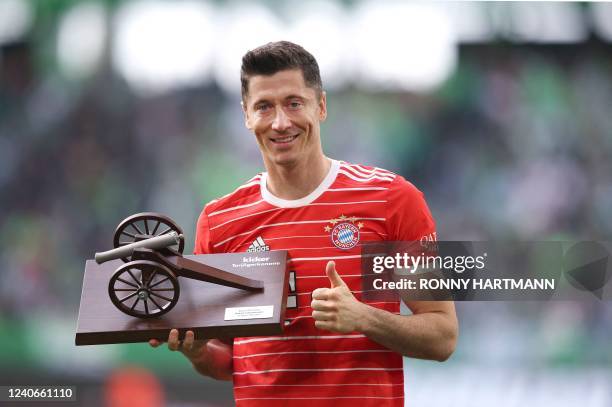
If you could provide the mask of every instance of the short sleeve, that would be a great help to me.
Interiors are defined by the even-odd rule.
[[[388,240],[393,241],[421,241],[425,239],[428,241],[436,241],[436,229],[435,222],[424,198],[424,194],[413,185],[400,176],[397,176],[390,186],[388,191],[386,220],[389,236]]]
[[[194,254],[208,254],[212,253],[210,238],[210,231],[208,222],[208,218],[205,210],[202,210],[196,225],[196,233],[194,249]]]

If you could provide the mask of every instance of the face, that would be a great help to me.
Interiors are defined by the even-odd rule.
[[[281,71],[269,76],[260,75],[252,76],[249,80],[248,94],[243,104],[246,127],[254,133],[267,165],[276,165],[291,166],[322,154],[320,139],[320,122],[326,119],[326,101],[324,91],[319,99],[316,91],[305,84],[301,69]]]

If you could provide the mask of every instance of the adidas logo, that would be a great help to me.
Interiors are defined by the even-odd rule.
[[[258,236],[251,244],[247,250],[247,252],[255,252],[270,251],[270,248],[265,242],[261,236]]]

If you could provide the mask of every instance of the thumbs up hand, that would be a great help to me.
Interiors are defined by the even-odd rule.
[[[313,291],[311,306],[313,310],[312,315],[315,321],[315,327],[335,332],[344,333],[352,332],[361,330],[360,322],[365,311],[366,305],[358,301],[353,295],[346,284],[337,272],[335,268],[335,262],[329,261],[326,267],[326,274],[330,282],[330,288],[318,288]]]
[[[330,260],[327,264],[326,269],[326,274],[331,284],[331,288],[341,287],[343,286],[349,288],[346,284],[342,279],[338,273],[335,268],[335,262],[331,261]]]

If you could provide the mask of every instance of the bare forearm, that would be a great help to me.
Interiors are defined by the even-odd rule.
[[[341,333],[360,331],[373,340],[388,348],[405,356],[443,361],[450,357],[455,348],[458,326],[454,304],[449,301],[433,302],[404,300],[413,315],[409,316],[396,315],[373,307],[357,300],[335,269],[335,262],[329,261],[326,267],[326,274],[330,281],[331,288],[318,288],[313,291],[311,306],[316,328]]]
[[[449,358],[455,348],[457,337],[457,323],[449,315],[437,312],[427,312],[408,316],[398,315],[364,304],[364,317],[360,329],[367,337],[384,346],[405,356],[416,358],[443,361]]]

